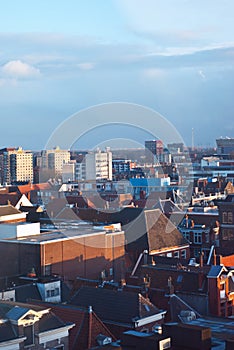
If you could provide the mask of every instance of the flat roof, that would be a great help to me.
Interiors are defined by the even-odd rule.
[[[0,242],[23,243],[32,244],[36,244],[53,243],[59,241],[74,239],[82,237],[92,236],[96,236],[102,234],[110,235],[111,234],[117,235],[123,233],[123,231],[117,231],[111,232],[100,229],[101,230],[93,229],[92,225],[79,225],[76,227],[68,227],[63,229],[43,232],[38,235],[28,235],[24,237],[14,238],[9,238],[1,239]]]

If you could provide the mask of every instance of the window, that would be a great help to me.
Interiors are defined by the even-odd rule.
[[[234,238],[234,230],[230,229],[222,229],[222,239],[225,240],[233,240]]]
[[[223,212],[222,217],[222,221],[223,223],[227,223],[227,212]]]
[[[189,242],[190,240],[190,232],[184,232],[183,234],[184,238],[188,240]]]
[[[194,232],[194,243],[197,244],[201,244],[202,242],[202,234],[198,232]]]
[[[228,224],[232,224],[233,222],[233,213],[232,212],[228,212],[228,219],[227,217]]]
[[[45,276],[50,276],[52,273],[52,265],[50,264],[46,265],[45,264],[44,271]]]
[[[185,249],[181,251],[181,257],[182,259],[186,259],[186,249]]]
[[[56,289],[47,290],[46,293],[47,298],[54,297],[54,296],[58,296],[60,293],[59,292],[59,288],[54,288]]]
[[[177,251],[175,252],[174,253],[174,258],[179,258],[179,252]]]

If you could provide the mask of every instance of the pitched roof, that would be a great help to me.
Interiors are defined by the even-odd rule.
[[[179,316],[182,310],[183,311],[193,311],[196,316],[197,317],[201,317],[201,316],[197,311],[184,301],[177,295],[176,294],[172,294],[170,297],[170,302],[169,300],[170,308],[171,320],[174,322],[180,322],[181,320]]]
[[[31,191],[49,190],[51,190],[52,187],[50,183],[46,182],[46,183],[33,184],[31,183],[24,185],[22,185],[18,186],[18,191],[22,194],[26,194]]]
[[[1,342],[5,342],[9,340],[12,340],[18,338],[18,337],[13,326],[10,321],[5,322],[1,323],[0,324],[0,345],[1,343]]]
[[[168,199],[160,199],[159,197],[159,200],[157,204],[156,204],[154,208],[157,209],[157,208],[161,210],[163,213],[168,214],[175,212],[182,212],[182,211],[170,198]]]
[[[227,271],[225,267],[221,265],[212,265],[212,266],[207,276],[207,278],[218,278],[223,271]]]
[[[108,322],[116,322],[121,324],[125,324],[132,325],[135,319],[139,319],[150,316],[160,313],[160,310],[140,294],[136,293],[112,290],[100,288],[95,288],[83,286],[79,289],[71,300],[70,303],[75,305],[79,305],[85,307],[91,306],[96,314],[100,317],[102,321]]]
[[[52,330],[59,328],[62,328],[69,325],[63,321],[52,312],[51,312],[47,306],[42,307],[34,304],[28,304],[15,302],[5,301],[0,301],[0,317],[4,318],[5,322],[0,324],[0,342],[9,340],[14,339],[20,339],[17,327],[13,327],[10,321],[19,321],[25,315],[32,313],[37,313],[40,315],[40,319],[38,320],[39,330],[41,332]]]
[[[12,206],[16,206],[16,205],[19,201],[21,197],[21,195],[15,192],[13,193],[8,193],[0,194],[0,205],[6,205],[11,204]]]
[[[13,206],[11,205],[0,205],[0,217],[3,216],[12,215],[19,214],[22,212],[20,211]]]
[[[39,302],[40,305],[45,305],[50,308],[54,314],[64,322],[71,322],[76,325],[70,330],[69,343],[69,349],[74,350],[78,349],[85,350],[96,345],[96,338],[99,334],[103,334],[116,340],[114,336],[93,311],[83,308],[71,305],[44,303]]]
[[[158,209],[154,210],[149,210],[145,211],[146,228],[147,232],[148,239],[149,251],[150,252],[157,250],[162,250],[163,248],[178,247],[176,246],[190,245],[172,222]]]
[[[26,284],[28,285],[24,285],[15,287],[15,297],[17,302],[26,302],[31,299],[36,300],[41,300],[41,296],[39,292],[36,284]]]

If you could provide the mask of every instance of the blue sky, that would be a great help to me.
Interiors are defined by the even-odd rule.
[[[171,122],[182,136],[186,144],[191,144],[191,131],[194,127],[195,144],[199,146],[215,145],[215,138],[221,136],[234,137],[233,112],[234,108],[234,26],[233,22],[234,4],[233,0],[145,0],[98,0],[61,0],[19,1],[1,2],[0,21],[0,96],[1,132],[0,147],[21,145],[25,148],[36,149],[43,148],[54,129],[71,115],[84,108],[102,103],[115,102],[127,102],[139,104],[155,109]],[[142,142],[141,135],[136,134],[136,141]],[[89,147],[87,140],[81,147]]]

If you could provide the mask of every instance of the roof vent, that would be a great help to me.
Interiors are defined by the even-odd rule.
[[[99,346],[102,346],[107,345],[112,343],[112,338],[104,335],[103,334],[99,334],[96,338],[96,340]]]

